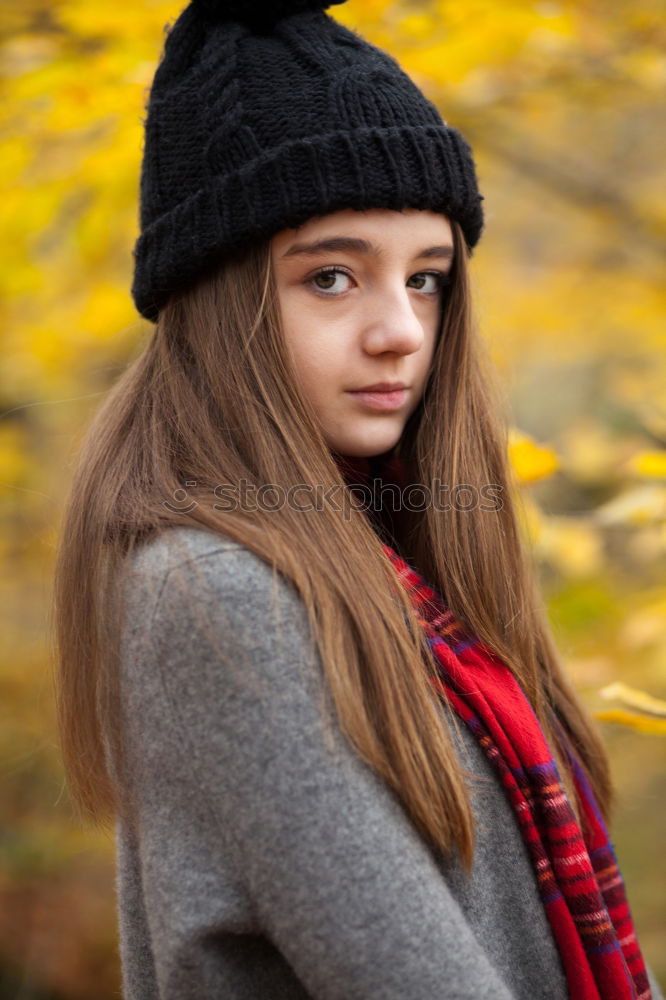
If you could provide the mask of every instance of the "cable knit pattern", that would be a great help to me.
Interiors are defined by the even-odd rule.
[[[459,221],[470,249],[478,243],[484,223],[471,149],[458,131],[447,124],[394,58],[330,17],[316,0],[298,0],[240,10],[241,4],[193,0],[168,30],[148,100],[140,189],[140,234],[135,245],[132,296],[139,312],[153,323],[171,293],[187,285],[223,258],[256,240],[302,224],[312,217],[347,208],[431,209]]]

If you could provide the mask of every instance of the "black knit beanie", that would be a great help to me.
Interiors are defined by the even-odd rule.
[[[483,229],[483,215],[471,150],[461,134],[448,125],[393,58],[326,14],[324,9],[343,0],[193,0],[168,30],[148,100],[140,188],[140,234],[134,249],[133,299],[139,312],[153,323],[171,293],[185,286],[229,254],[285,228],[295,228],[311,218],[343,209],[408,208],[436,210],[459,222],[471,251]]]

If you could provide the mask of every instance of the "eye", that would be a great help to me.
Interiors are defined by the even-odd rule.
[[[349,290],[349,285],[345,286],[341,279],[353,280],[351,276],[343,267],[324,267],[305,279],[305,284],[311,286],[318,295],[323,295],[332,298]],[[413,274],[407,283],[416,281],[421,283],[411,286],[426,295],[438,296],[446,286],[451,284],[451,275],[441,271],[419,271],[419,274]]]
[[[434,287],[426,288],[422,287],[418,289],[423,291],[428,295],[439,295],[444,288],[451,284],[451,274],[437,271],[425,271],[413,276],[408,280],[428,278],[433,279]]]
[[[337,293],[331,291],[335,286],[335,281],[338,275],[342,275],[346,277],[350,277],[346,271],[341,268],[335,267],[331,267],[320,270],[305,281],[306,285],[313,285],[316,292],[320,294],[332,296],[342,291],[339,288]],[[323,284],[317,284],[321,278]]]

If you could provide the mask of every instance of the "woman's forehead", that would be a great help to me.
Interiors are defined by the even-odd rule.
[[[345,209],[322,216],[313,217],[298,227],[282,230],[272,238],[273,249],[280,252],[295,242],[302,243],[344,235],[365,238],[377,245],[395,243],[400,244],[404,240],[425,245],[428,241],[453,244],[453,237],[450,222],[444,214],[428,210],[410,209],[401,210],[381,209],[363,210]]]

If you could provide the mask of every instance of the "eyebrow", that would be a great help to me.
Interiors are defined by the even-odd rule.
[[[363,254],[380,258],[383,254],[381,248],[362,238],[339,236],[334,236],[309,243],[295,243],[281,256],[285,258],[298,255],[315,255],[322,252],[343,251]],[[424,249],[416,255],[414,259],[433,258],[452,260],[454,255],[454,248],[450,245],[436,245]]]

